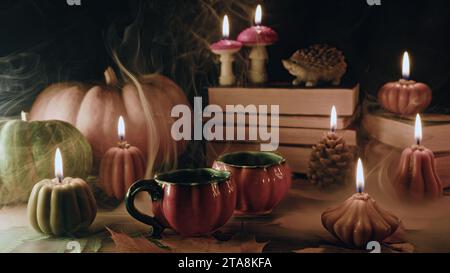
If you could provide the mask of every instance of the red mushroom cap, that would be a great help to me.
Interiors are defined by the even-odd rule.
[[[249,28],[248,28],[241,32],[238,37],[237,39],[240,43],[241,42],[247,46],[262,45],[270,45],[274,43],[278,40],[278,35],[275,31],[268,27],[264,26],[254,26]]]
[[[242,46],[242,43],[237,41],[231,40],[223,39],[211,45],[210,48],[213,52],[217,54],[232,53],[236,52],[240,50]]]

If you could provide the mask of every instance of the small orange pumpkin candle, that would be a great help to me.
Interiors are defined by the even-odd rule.
[[[146,166],[146,161],[144,156],[140,149],[134,146],[131,146],[125,139],[125,123],[123,117],[120,115],[118,122],[118,131],[119,141],[116,147],[110,148],[105,154],[102,159],[100,167],[99,183],[109,197],[113,197],[120,200],[123,200],[128,189],[135,181],[144,178]]]
[[[433,152],[422,145],[421,146],[422,136],[422,128],[420,116],[417,113],[415,125],[415,136],[416,144],[409,147],[404,150],[401,156],[399,168],[393,182],[394,187],[399,197],[406,199],[412,200],[435,199],[441,197],[443,194],[442,184],[436,172],[434,156]]]
[[[410,75],[410,60],[408,52],[405,52],[403,56],[402,69],[402,79],[396,82],[391,82],[384,85],[378,92],[378,100],[382,107],[391,112],[402,115],[410,115],[419,113],[425,110],[431,102],[432,98],[432,92],[429,86],[423,83],[420,83],[409,79]]]

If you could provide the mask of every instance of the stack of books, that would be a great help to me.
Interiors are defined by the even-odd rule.
[[[215,87],[208,90],[210,105],[217,105],[224,109],[230,106],[241,105],[245,107],[251,105],[257,106],[266,105],[269,113],[272,105],[279,105],[279,123],[277,127],[279,131],[279,145],[276,151],[285,157],[292,170],[298,173],[306,173],[310,154],[312,149],[312,145],[316,144],[323,134],[330,130],[330,114],[332,106],[336,106],[338,116],[337,121],[337,134],[342,135],[349,146],[357,146],[357,131],[351,127],[359,112],[358,102],[359,94],[359,84],[354,84],[346,87],[314,88],[306,88],[287,86],[265,87]],[[255,139],[250,139],[249,135],[250,131],[257,132],[250,122],[251,116],[259,113],[246,113],[246,119],[237,122],[236,113],[225,113],[226,117],[234,117],[234,134],[239,130],[245,131],[245,139],[237,140],[215,140],[206,143],[207,160],[210,165],[215,158],[224,153],[240,151],[259,151],[263,142],[259,136]],[[270,112],[266,122],[257,125],[269,125],[268,131],[272,130],[270,122],[271,118]],[[230,125],[224,123],[223,128],[224,135]]]

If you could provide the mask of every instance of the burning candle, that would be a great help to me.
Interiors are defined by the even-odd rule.
[[[334,134],[336,133],[337,125],[337,114],[335,106],[333,104],[330,117],[330,130],[332,134]]]
[[[125,125],[124,120],[122,116],[120,116],[118,120],[118,125],[117,127],[119,139],[120,143],[125,143]]]
[[[125,139],[125,123],[124,119],[121,115],[118,120],[117,127],[118,137],[119,141],[116,147],[113,147],[108,150],[103,157],[100,165],[99,178],[99,183],[100,185],[108,196],[119,200],[123,200],[129,187],[137,180],[144,178],[146,167],[146,161],[144,156],[140,149],[134,146],[131,146]]]
[[[235,84],[236,80],[233,71],[232,65],[234,61],[233,55],[241,49],[243,43],[229,39],[230,30],[228,17],[229,16],[225,15],[223,20],[222,29],[222,33],[223,39],[211,45],[211,49],[214,54],[220,55],[221,68],[219,80],[219,85],[231,85]]]
[[[270,45],[274,43],[278,40],[278,35],[275,31],[268,27],[261,25],[262,19],[262,9],[261,5],[258,5],[255,12],[255,25],[251,27],[246,29],[240,33],[237,40],[245,45],[252,48],[249,56],[250,62],[249,78],[252,83],[259,84],[267,82],[268,78],[266,70],[266,64],[268,57],[266,46]]]
[[[57,148],[55,154],[55,179],[60,183],[62,182],[63,178],[63,167],[62,156],[59,148]]]
[[[37,183],[31,192],[27,207],[28,217],[30,224],[36,231],[46,234],[58,236],[74,234],[81,230],[88,228],[95,219],[97,210],[95,199],[89,187],[85,181],[79,178],[63,177],[63,158],[60,149],[57,148],[55,154],[55,178],[51,179],[45,179]]]
[[[308,171],[308,177],[312,184],[319,186],[321,188],[335,188],[343,186],[347,184],[351,177],[351,171],[353,167],[351,163],[353,160],[353,156],[349,147],[347,146],[344,138],[336,133],[337,125],[337,114],[335,106],[332,106],[330,118],[330,131],[323,134],[322,138],[313,147],[310,157]]]
[[[335,207],[329,208],[322,214],[321,219],[323,226],[334,236],[349,247],[360,248],[364,248],[368,242],[373,241],[381,242],[385,239],[390,236],[396,231],[400,224],[400,220],[394,215],[378,206],[374,199],[364,192],[364,174],[361,159],[358,159],[357,167],[356,182],[357,193],[354,194],[343,203]]]
[[[404,115],[410,115],[419,113],[425,110],[431,102],[432,98],[432,90],[425,84],[416,82],[410,79],[410,60],[408,52],[404,52],[402,63],[402,78],[398,81],[385,84],[378,92],[378,101],[385,109],[393,113]]]
[[[443,191],[442,184],[436,171],[434,156],[433,152],[422,145],[421,146],[422,136],[422,126],[420,117],[417,113],[415,125],[415,144],[405,149],[401,155],[400,164],[395,178],[392,182],[397,193],[400,198],[413,201],[429,199],[437,199],[443,195]]]

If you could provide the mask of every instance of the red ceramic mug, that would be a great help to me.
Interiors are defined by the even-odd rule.
[[[286,195],[290,188],[291,184],[291,171],[283,157],[275,153],[267,152],[245,152],[247,151],[225,154],[216,159],[213,165],[213,169],[230,171],[237,188],[237,203],[235,211],[237,214],[254,215],[261,215],[270,213]]]
[[[215,231],[221,227],[229,220],[233,213],[236,201],[236,194],[235,185],[231,178],[231,172],[206,168],[202,169],[187,169],[159,174],[153,179],[136,181],[129,189],[125,199],[126,207],[130,215],[140,221],[153,227],[153,236],[159,237],[164,228],[170,228],[174,230],[182,236],[199,236],[209,234]],[[148,192],[151,197],[154,216],[150,216],[142,213],[137,210],[134,203],[135,197],[138,193],[143,191]]]

